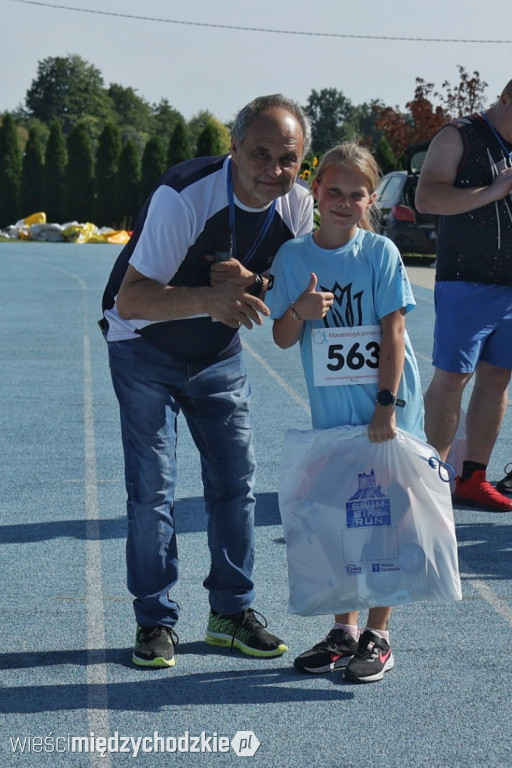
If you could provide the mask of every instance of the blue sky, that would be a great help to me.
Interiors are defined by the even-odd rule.
[[[503,0],[432,0],[422,3],[370,0],[360,3],[328,0],[262,0],[251,3],[232,0],[186,0],[55,0],[53,4],[87,11],[83,12],[54,7],[46,0],[32,6],[12,0],[0,0],[1,24],[0,61],[0,112],[18,107],[36,75],[38,62],[48,57],[78,54],[100,70],[107,85],[112,82],[132,87],[149,102],[156,103],[165,98],[188,119],[204,108],[223,121],[231,120],[241,106],[257,95],[280,91],[305,104],[312,89],[335,88],[343,92],[355,105],[375,98],[402,109],[413,96],[416,76],[440,87],[446,79],[454,86],[459,80],[457,65],[463,65],[470,74],[476,69],[488,84],[486,93],[490,105],[512,74],[512,30],[508,3]],[[369,36],[469,40],[511,40],[505,43],[424,42],[420,40],[369,39]],[[223,29],[222,25],[295,32],[322,33],[339,37]],[[152,18],[157,21],[111,16],[107,13]],[[172,20],[190,22],[186,24],[168,23]]]

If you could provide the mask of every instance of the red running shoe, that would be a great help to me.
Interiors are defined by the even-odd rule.
[[[459,504],[478,508],[491,511],[506,512],[512,512],[512,500],[497,491],[486,479],[486,475],[484,470],[477,470],[466,480],[462,483],[458,475],[455,479],[455,491],[452,497],[453,502]]]

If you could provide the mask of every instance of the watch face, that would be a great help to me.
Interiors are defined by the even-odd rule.
[[[377,398],[377,402],[381,405],[385,406],[393,404],[395,400],[395,398],[391,392],[387,390],[383,390],[378,393]]]

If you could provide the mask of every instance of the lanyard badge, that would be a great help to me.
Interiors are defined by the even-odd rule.
[[[229,209],[229,222],[232,235],[232,255],[245,265],[249,263],[252,258],[271,227],[276,207],[276,200],[272,201],[268,209],[266,217],[258,234],[248,251],[242,259],[238,257],[237,250],[234,195],[232,175],[232,161],[230,157],[228,162],[227,177],[227,193]]]

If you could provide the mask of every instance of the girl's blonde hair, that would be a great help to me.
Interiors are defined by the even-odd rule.
[[[319,183],[324,172],[327,167],[334,164],[341,164],[356,168],[365,178],[370,196],[376,191],[381,175],[380,169],[375,159],[369,150],[361,145],[356,141],[342,143],[333,147],[323,155],[316,169],[315,180]],[[373,232],[377,230],[379,217],[377,205],[373,203],[367,210],[360,223],[360,227]]]

